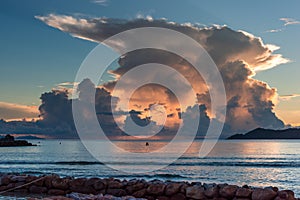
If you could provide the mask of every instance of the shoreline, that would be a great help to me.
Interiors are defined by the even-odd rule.
[[[112,178],[83,178],[61,177],[55,174],[40,176],[36,176],[24,174],[2,174],[0,177],[0,196],[4,196],[10,194],[14,194],[23,195],[27,197],[39,195],[46,197],[47,196],[66,196],[71,193],[92,194],[96,196],[100,194],[107,195],[112,195],[116,197],[133,196],[131,197],[153,200],[157,199],[162,200],[176,200],[193,199],[197,200],[206,199],[217,199],[222,200],[237,199],[270,200],[281,200],[285,199],[292,200],[300,200],[300,198],[296,198],[293,191],[287,189],[285,190],[280,190],[276,187],[267,187],[263,188],[253,187],[245,185],[243,186],[224,184],[209,184],[197,182],[189,182],[163,181],[156,179],[149,181],[142,179],[123,180]]]

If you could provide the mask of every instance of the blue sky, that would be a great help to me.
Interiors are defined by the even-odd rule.
[[[0,8],[1,38],[0,53],[0,102],[6,102],[27,105],[39,105],[39,97],[43,92],[48,91],[57,84],[74,80],[75,75],[81,63],[85,57],[96,45],[95,43],[71,37],[67,34],[46,25],[33,17],[39,15],[46,15],[51,13],[69,15],[83,15],[91,17],[103,17],[132,19],[140,15],[146,16],[150,15],[154,18],[163,18],[180,23],[190,22],[194,23],[227,25],[234,30],[243,30],[262,38],[264,43],[278,45],[281,49],[276,51],[293,62],[278,66],[272,69],[260,72],[256,75],[257,79],[267,82],[272,87],[277,88],[279,95],[300,94],[299,64],[300,58],[299,36],[300,30],[300,24],[296,24],[285,26],[283,21],[279,18],[291,18],[300,21],[300,1],[295,0],[286,2],[278,1],[210,1],[190,1],[138,1],[115,1],[111,0],[103,3],[90,0],[29,0],[25,1],[15,0],[2,0]],[[280,102],[277,106],[278,113],[290,122],[289,116],[284,116],[288,111],[300,110],[300,98],[293,98]],[[275,29],[285,29],[279,32],[270,33],[266,31]],[[296,118],[293,123],[298,123]],[[294,113],[294,118],[298,115]]]

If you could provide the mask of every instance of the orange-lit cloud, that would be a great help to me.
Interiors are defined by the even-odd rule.
[[[229,132],[241,132],[258,127],[273,128],[280,128],[284,127],[284,123],[276,116],[273,109],[277,99],[277,92],[275,88],[270,88],[267,83],[254,79],[253,76],[260,71],[269,69],[290,61],[279,54],[275,53],[280,47],[264,43],[262,39],[242,30],[233,30],[226,26],[199,27],[190,23],[183,24],[179,24],[162,19],[156,20],[151,17],[128,20],[104,18],[77,18],[70,16],[50,14],[50,15],[36,17],[41,21],[64,32],[70,33],[72,36],[91,41],[101,42],[110,36],[129,29],[143,27],[160,27],[167,28],[181,32],[191,37],[201,44],[209,54],[217,65],[223,79],[227,95],[228,109],[226,121],[226,126]],[[156,62],[170,66],[180,72],[191,84],[198,94],[197,97],[193,97],[198,105],[206,105],[203,109],[204,114],[204,118],[210,117],[210,121],[217,117],[210,114],[210,98],[207,86],[200,75],[196,72],[190,64],[182,58],[164,52],[152,50],[144,50],[127,53],[119,59],[119,68],[109,71],[115,76],[116,80],[103,84],[108,91],[113,91],[116,81],[128,71],[136,66],[147,63]],[[148,110],[151,104],[159,103],[165,106],[169,116],[177,116],[176,110],[178,105],[171,94],[164,88],[153,85],[149,85],[140,89],[131,99],[130,109]],[[182,94],[189,91],[186,85],[180,84],[170,76],[165,74],[164,77],[168,77],[168,81],[173,84],[178,84],[177,87],[181,88]],[[125,84],[123,89],[115,93],[117,97],[127,92]],[[126,45],[126,43],[121,41],[116,41],[113,45]],[[199,52],[186,52],[187,54],[197,57]],[[180,46],[180,41],[170,41],[171,44]],[[159,39],[154,38],[152,43],[159,43]],[[296,23],[287,20],[286,23]],[[128,82],[134,83],[134,79]],[[194,111],[190,107],[190,112]],[[124,110],[126,113],[130,110]],[[181,110],[183,113],[187,110]]]
[[[0,119],[11,120],[20,120],[24,118],[29,119],[35,119],[37,118],[39,114],[38,107],[36,106],[30,106],[18,104],[16,104],[5,102],[0,102]]]
[[[288,95],[281,95],[279,96],[279,100],[287,101],[292,99],[293,98],[300,97],[300,94],[290,94]]]

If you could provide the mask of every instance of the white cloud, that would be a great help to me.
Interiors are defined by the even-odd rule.
[[[297,20],[292,18],[280,18],[280,20],[284,22],[284,26],[292,25],[299,24],[300,24],[300,21]]]
[[[72,86],[72,87],[77,85],[80,83],[76,82],[63,82],[56,85],[59,86]]]
[[[275,33],[283,31],[285,29],[269,29],[271,30],[267,30],[266,32],[271,33]]]
[[[292,18],[280,18],[279,20],[283,22],[284,22],[284,26],[295,25],[300,24],[300,21],[297,20]],[[272,29],[265,31],[268,33],[275,33],[284,31],[285,29],[283,26],[282,28]]]
[[[92,2],[99,5],[106,6],[108,5],[108,0],[92,0]]]

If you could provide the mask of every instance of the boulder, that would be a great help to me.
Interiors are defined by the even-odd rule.
[[[10,183],[10,176],[6,175],[3,175],[0,179],[0,186],[7,185]]]
[[[56,179],[53,179],[51,182],[52,187],[58,189],[65,190],[69,188],[69,184],[70,180],[65,178],[60,178]]]
[[[26,176],[12,176],[10,179],[11,181],[16,182],[25,182],[26,180]]]
[[[126,192],[127,190],[128,194],[132,194],[133,193],[136,191],[143,189],[145,186],[146,185],[142,182],[135,182],[134,184],[130,184],[126,186]]]
[[[95,190],[99,191],[105,189],[106,187],[106,181],[99,179],[99,180],[94,182],[93,186]]]
[[[90,178],[86,180],[85,185],[88,186],[92,186],[97,182],[101,180],[100,178]]]
[[[53,175],[49,175],[44,178],[44,184],[47,188],[51,189],[49,188],[52,188],[52,180],[61,178],[57,175],[55,174],[51,174]]]
[[[281,191],[278,191],[277,196],[275,199],[276,200],[284,200],[282,199],[289,200],[295,200],[294,193],[293,191],[289,190],[285,190]]]
[[[165,193],[167,196],[171,196],[179,192],[181,185],[180,183],[171,183],[167,184],[167,185],[165,189]]]
[[[87,179],[83,178],[76,178],[78,179],[74,179],[69,182],[69,187],[70,185],[69,189],[73,192],[76,192],[86,194],[95,194],[97,193],[95,189],[91,186],[86,186],[85,184]]]
[[[147,193],[151,195],[159,196],[164,194],[164,192],[166,185],[162,183],[158,182],[159,183],[151,183],[147,188]]]
[[[123,184],[120,180],[116,179],[113,180],[108,182],[108,188],[118,189],[123,188]]]
[[[48,194],[53,195],[58,195],[56,196],[60,195],[64,195],[67,193],[63,190],[57,189],[50,189],[48,192]]]
[[[186,193],[186,189],[189,185],[186,183],[182,183],[180,189],[180,193],[186,194],[184,193]]]
[[[7,186],[0,186],[0,191],[4,191],[8,189]]]
[[[25,185],[23,184],[27,184],[24,182],[16,182],[15,184],[14,182],[14,187],[18,187]],[[24,187],[25,187],[26,186],[24,186]]]
[[[144,187],[143,189],[136,191],[131,195],[137,198],[141,198],[145,196],[146,194],[146,190]]]
[[[268,189],[272,190],[276,192],[278,192],[278,188],[277,187],[269,186],[264,188],[264,189]]]
[[[236,192],[236,197],[241,198],[247,198],[251,197],[252,191],[251,189],[247,188],[238,188]]]
[[[45,193],[46,193],[48,189],[46,187],[42,187],[33,185],[29,188],[29,192],[38,194]]]
[[[54,196],[52,197],[48,197],[41,199],[44,200],[73,200],[73,199],[62,196]]]
[[[232,199],[235,195],[236,192],[238,188],[238,186],[234,185],[225,185],[225,186],[220,188],[219,193],[220,196],[228,199]]]
[[[28,190],[26,189],[17,189],[13,191],[16,193],[28,193]]]
[[[195,186],[190,186],[186,188],[186,196],[187,198],[191,198],[199,200],[206,199],[205,195],[204,194],[204,188],[202,186],[198,185],[193,185]]]
[[[156,200],[156,198],[152,196],[145,196],[144,198],[148,200]]]
[[[214,183],[208,184],[207,183],[203,183],[203,186],[205,190],[210,188],[218,186]]]
[[[185,195],[181,193],[179,193],[172,195],[170,198],[170,200],[186,200],[186,199]]]
[[[254,191],[252,193],[252,200],[272,200],[277,196],[277,192],[276,192],[271,189],[268,189],[264,188],[266,189],[256,188],[258,189],[254,189]]]
[[[40,180],[33,183],[34,185],[39,186],[43,186],[44,184],[44,180],[46,177],[42,179],[39,178],[43,178],[41,176],[39,177],[37,177],[37,179],[41,179]]]
[[[124,196],[128,195],[127,194],[125,190],[123,189],[112,188],[108,188],[106,192],[107,194],[111,194],[111,195],[119,197]]]
[[[16,185],[16,183],[9,183],[6,187],[9,189],[14,188]]]
[[[37,177],[36,176],[32,176],[30,175],[25,178],[25,182],[28,183],[33,181],[37,179]]]
[[[72,180],[71,180],[69,184],[71,185],[69,186],[83,186],[85,183],[87,179],[85,178],[77,178]]]
[[[166,196],[159,196],[155,199],[158,200],[170,200],[170,198]]]
[[[219,196],[219,189],[216,185],[215,187],[209,187],[204,191],[204,195],[209,198],[215,198]]]
[[[140,180],[136,179],[131,179],[127,182],[127,186],[133,185],[137,183],[138,182],[140,182]]]

